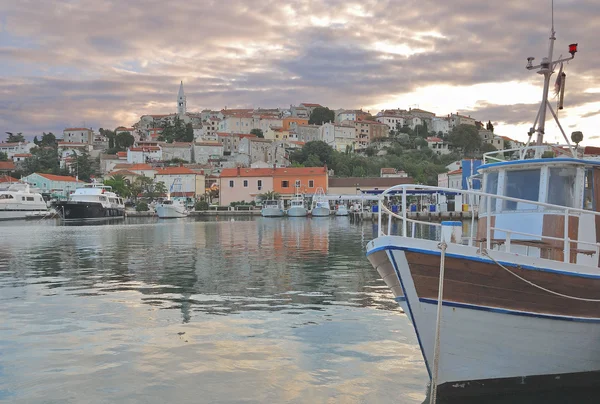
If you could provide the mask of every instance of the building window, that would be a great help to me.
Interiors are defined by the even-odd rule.
[[[234,182],[235,181],[231,180],[229,182],[229,187],[234,187]]]
[[[288,188],[289,186],[289,181],[286,180],[282,180],[281,185],[282,183],[282,188]]]
[[[258,187],[262,187],[262,180],[257,180],[257,185]]]
[[[295,187],[300,187],[301,185],[301,180],[296,180],[295,183]]]
[[[248,180],[244,180],[243,182],[243,186],[246,187],[248,187]]]
[[[309,180],[308,183],[308,187],[310,188],[314,188],[314,180]]]

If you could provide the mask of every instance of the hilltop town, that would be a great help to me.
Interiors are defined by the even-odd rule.
[[[439,175],[456,172],[462,158],[478,158],[485,152],[512,148],[520,145],[515,140],[495,134],[493,125],[456,113],[440,116],[418,108],[383,110],[374,115],[362,110],[331,109],[316,103],[300,103],[286,108],[224,109],[189,112],[182,81],[176,99],[176,113],[156,115],[142,115],[138,121],[111,129],[78,127],[64,128],[62,136],[44,132],[30,143],[19,133],[9,132],[6,141],[0,144],[0,173],[6,181],[23,179],[54,194],[57,198],[65,197],[84,181],[98,180],[111,183],[124,194],[163,194],[176,178],[183,179],[181,189],[175,191],[175,195],[186,199],[210,201],[221,193],[221,202],[236,202],[223,195],[223,180],[230,177],[255,178],[253,192],[239,194],[251,199],[256,193],[273,191],[279,187],[260,185],[274,182],[273,177],[283,175],[287,166],[290,172],[302,172],[292,168],[321,167],[320,175],[341,179],[356,188],[386,186],[379,180],[383,177],[401,178],[406,182],[437,184]],[[291,177],[280,180],[288,184],[290,195],[298,185],[302,192],[314,192],[314,183],[324,184],[317,178],[307,179],[306,185]],[[251,188],[248,179],[239,181],[227,180],[226,188]]]

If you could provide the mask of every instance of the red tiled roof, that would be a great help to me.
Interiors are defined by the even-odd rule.
[[[52,181],[69,182],[77,182],[84,183],[84,181],[78,180],[74,177],[70,176],[65,176],[57,175],[42,173],[33,173],[36,174]]]
[[[112,168],[116,170],[123,169],[129,169],[132,165],[133,164],[125,163],[118,163]]]
[[[91,131],[91,129],[87,128],[67,128],[62,132],[71,131]]]
[[[195,194],[195,192],[191,191],[189,192],[175,192],[171,193],[171,196],[174,197],[193,197]]]
[[[441,138],[437,137],[427,137],[426,140],[428,142],[443,142],[443,140]]]
[[[130,170],[151,170],[156,171],[153,167],[148,164],[140,163],[136,164],[130,165],[129,164],[127,168]],[[118,164],[114,167],[120,166],[120,164]]]
[[[116,155],[118,157],[125,157],[127,156],[127,152],[123,151],[119,151],[121,152],[117,152]]]
[[[461,174],[462,174],[462,167],[461,169],[455,170],[447,173],[448,175]]]
[[[287,167],[283,168],[275,168],[275,176],[284,175],[298,175],[321,174],[326,174],[326,167]]]
[[[239,168],[239,177],[269,177],[273,176],[274,172],[274,168]],[[225,168],[220,172],[220,177],[238,177],[238,168]]]
[[[17,153],[19,154],[14,154],[13,157],[30,157],[33,155],[29,153]]]
[[[306,107],[323,107],[319,104],[311,103],[302,103],[299,105]]]
[[[140,152],[157,151],[161,150],[161,148],[157,146],[146,146],[142,147],[131,147],[130,146],[129,151],[134,152]]]
[[[197,174],[196,172],[186,167],[164,167],[166,168],[157,170],[156,175],[178,175],[193,174]]]
[[[12,142],[10,143],[0,143],[0,147],[15,147],[19,145],[19,143],[17,142]],[[27,143],[26,141],[25,143]]]
[[[107,174],[109,176],[121,175],[126,176],[139,176],[139,174],[133,172],[125,169],[121,170],[113,171]]]
[[[13,161],[0,161],[0,170],[7,171],[11,171],[15,170],[15,165]]]
[[[397,172],[398,171],[394,168],[381,168],[381,174],[396,174]]]
[[[19,182],[19,180],[10,176],[6,175],[1,175],[0,178],[0,183],[10,183]]]

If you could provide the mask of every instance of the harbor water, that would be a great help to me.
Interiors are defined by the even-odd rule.
[[[168,402],[245,403],[285,402],[298,403],[337,402],[422,403],[425,398],[428,378],[412,328],[387,289],[365,258],[364,244],[373,238],[374,224],[352,225],[344,218],[258,218],[213,220],[137,218],[103,225],[62,226],[53,220],[33,222],[2,222],[0,230],[0,402],[23,403],[164,403]]]

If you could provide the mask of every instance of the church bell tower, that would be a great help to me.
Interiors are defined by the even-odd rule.
[[[183,82],[181,80],[181,82],[177,99],[177,112],[179,116],[184,116],[186,112],[186,98],[184,92],[183,86]]]

